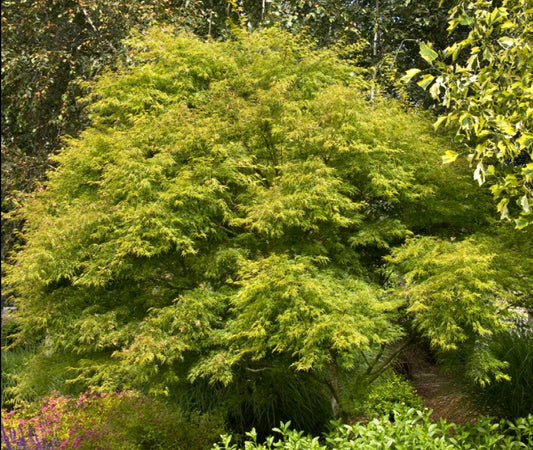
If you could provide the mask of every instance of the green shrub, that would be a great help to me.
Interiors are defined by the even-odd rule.
[[[12,393],[13,388],[16,386],[17,382],[16,380],[17,376],[22,370],[26,361],[31,356],[31,351],[26,349],[18,348],[20,349],[1,351],[1,363],[2,367],[1,376],[1,401],[2,407],[10,408],[15,406],[15,399]],[[26,398],[25,400],[30,400],[30,398]]]
[[[3,316],[1,323],[1,342],[2,346],[1,359],[1,400],[2,408],[13,408],[17,401],[15,391],[18,384],[18,378],[24,369],[26,364],[35,354],[37,350],[33,345],[7,347],[14,344],[14,338],[19,329],[17,321],[13,317],[7,316]],[[27,392],[20,396],[19,400],[30,401],[34,399],[31,393]]]
[[[35,405],[29,405],[12,412],[3,411],[3,441],[12,445],[26,441],[31,442],[32,438],[37,437],[41,443],[49,443],[55,448],[104,449],[116,450],[125,449],[199,449],[210,448],[223,431],[221,419],[215,415],[203,415],[196,413],[185,413],[175,405],[146,397],[132,391],[117,393],[86,393],[77,398],[57,395],[45,398],[40,409]]]
[[[289,422],[273,430],[276,434],[267,438],[262,445],[258,441],[257,433],[253,430],[247,434],[248,439],[241,448],[233,443],[231,436],[223,436],[222,442],[215,446],[215,450],[235,450],[239,448],[268,450],[274,448],[307,450],[390,449],[430,450],[453,449],[507,449],[530,448],[533,444],[533,416],[510,422],[506,421],[494,422],[485,417],[472,425],[461,426],[448,423],[443,420],[436,422],[430,421],[429,412],[423,412],[413,409],[401,408],[395,414],[395,421],[390,421],[388,416],[374,419],[368,423],[357,423],[353,425],[344,425],[336,424],[332,431],[320,438],[306,435],[302,432],[291,429]]]
[[[50,393],[59,391],[66,395],[79,395],[85,390],[77,383],[67,383],[66,380],[69,375],[73,360],[71,355],[50,354],[40,353],[38,344],[31,344],[24,346],[17,346],[8,350],[2,351],[2,408],[14,408],[21,404],[39,402],[41,398],[50,395]]]
[[[166,29],[154,29],[130,41],[131,65],[116,72],[104,72],[91,87],[90,126],[77,138],[72,138],[54,159],[60,169],[50,173],[46,187],[25,201],[19,215],[25,219],[24,245],[7,271],[6,283],[14,289],[24,339],[44,342],[40,353],[73,358],[67,380],[110,389],[134,388],[158,394],[173,390],[178,370],[186,380],[208,379],[213,384],[232,384],[237,370],[267,371],[273,358],[283,363],[283,371],[311,374],[322,381],[342,415],[343,372],[376,376],[387,363],[387,343],[395,347],[404,333],[403,323],[416,316],[433,328],[422,332],[438,335],[444,319],[454,323],[454,336],[446,335],[445,344],[500,327],[501,298],[490,282],[489,259],[473,240],[450,241],[446,235],[461,229],[474,232],[485,220],[483,195],[472,195],[471,176],[437,164],[447,138],[437,136],[426,118],[389,99],[375,97],[372,103],[365,102],[367,84],[358,74],[362,71],[338,55],[336,49],[318,51],[308,39],[270,28],[252,34],[237,30],[231,41],[207,42]],[[420,270],[438,274],[428,284],[438,293],[450,286],[449,279],[461,279],[461,295],[445,291],[461,315],[442,318],[429,301],[427,309],[408,311],[398,273],[384,284],[383,256],[409,237],[421,233],[426,238],[412,239],[404,253],[396,256],[406,271],[413,271],[409,251],[425,256],[432,247],[439,258],[438,265],[424,259]],[[426,235],[442,229],[444,240]],[[395,294],[388,290],[393,284],[400,286]],[[479,327],[472,329],[471,311]]]
[[[371,417],[387,415],[391,413],[397,408],[399,404],[418,409],[422,408],[422,403],[411,383],[400,375],[391,371],[384,375],[369,387],[370,391],[362,409],[366,417]]]

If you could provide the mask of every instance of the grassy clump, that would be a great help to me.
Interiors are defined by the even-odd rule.
[[[512,331],[498,334],[491,342],[491,349],[498,359],[508,362],[507,373],[512,379],[494,382],[483,388],[476,389],[476,396],[484,406],[489,407],[492,413],[508,418],[522,417],[533,413],[533,330],[524,325]]]

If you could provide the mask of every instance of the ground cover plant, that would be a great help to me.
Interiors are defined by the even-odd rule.
[[[347,419],[355,396],[380,379],[413,334],[422,334],[443,357],[461,357],[469,376],[480,384],[506,379],[506,364],[489,346],[493,334],[512,327],[513,306],[527,306],[531,299],[533,269],[531,229],[516,231],[504,224],[496,224],[487,213],[491,199],[473,185],[467,166],[441,167],[440,154],[449,139],[434,132],[429,118],[394,101],[373,94],[357,66],[343,59],[335,49],[318,51],[312,41],[272,28],[255,34],[237,30],[227,42],[207,42],[167,29],[154,29],[129,41],[130,64],[101,76],[91,87],[90,126],[55,158],[58,169],[49,173],[49,181],[28,198],[19,215],[27,220],[24,247],[18,252],[6,278],[17,307],[15,319],[20,328],[12,347],[32,345],[36,350],[10,391],[15,403],[30,393],[37,399],[51,388],[42,383],[52,368],[63,374],[59,388],[64,392],[133,390],[179,399],[178,393],[202,386],[208,399],[190,398],[190,403],[204,412],[213,407],[225,409],[227,422],[248,427],[241,417],[262,422],[263,430],[314,408],[289,409],[291,392],[277,397],[276,380],[289,380],[294,398],[313,398],[328,406],[332,416]],[[258,405],[267,405],[273,413],[260,417]],[[313,428],[323,417],[302,422]]]

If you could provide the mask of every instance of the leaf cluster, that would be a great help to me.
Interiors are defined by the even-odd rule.
[[[454,139],[468,155],[468,159],[475,168],[473,177],[481,185],[487,181],[502,218],[513,218],[519,229],[529,225],[532,215],[530,205],[533,201],[532,180],[533,112],[531,67],[533,63],[533,21],[531,5],[527,0],[507,0],[497,4],[483,0],[461,2],[450,10],[448,32],[453,33],[457,28],[467,27],[468,35],[444,49],[440,58],[438,53],[423,42],[420,47],[421,56],[437,70],[437,74],[426,73],[418,83],[446,108],[446,112],[437,119],[435,127],[444,126],[450,128],[455,134]],[[445,162],[452,162],[459,155],[454,151],[448,151]],[[404,79],[408,80],[420,73],[420,69],[410,69]]]

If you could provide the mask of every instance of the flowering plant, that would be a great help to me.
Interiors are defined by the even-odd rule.
[[[134,391],[126,391],[118,393],[96,392],[88,391],[75,398],[57,393],[43,399],[41,405],[23,404],[13,411],[2,410],[2,449],[61,450],[74,448],[83,449],[98,448],[102,449],[167,448],[202,448],[216,442],[222,430],[219,420],[214,417],[183,412],[174,405],[148,398]]]

